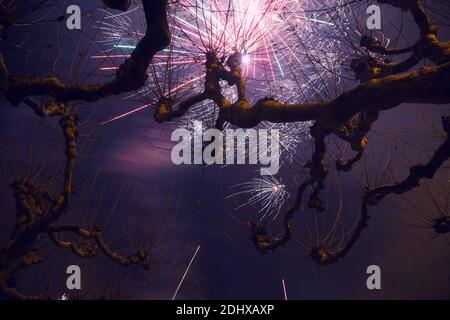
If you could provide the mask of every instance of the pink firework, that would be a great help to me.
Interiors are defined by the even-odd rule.
[[[155,56],[149,71],[150,76],[147,85],[129,97],[148,97],[139,107],[113,118],[121,119],[143,109],[142,105],[151,105],[162,96],[177,100],[199,92],[203,85],[205,54],[213,52],[219,59],[225,60],[232,54],[238,52],[242,54],[242,65],[247,82],[248,96],[251,100],[261,98],[260,93],[265,94],[269,93],[277,99],[283,99],[287,90],[292,101],[320,94],[329,77],[335,77],[340,74],[340,63],[346,58],[340,47],[339,37],[347,25],[345,0],[180,0],[170,6],[169,15],[173,38],[171,46]],[[92,57],[104,61],[100,68],[102,72],[114,71],[129,55],[144,34],[145,24],[142,8],[138,6],[128,12],[115,15],[105,11],[106,16],[97,27],[103,32],[103,39],[99,40],[106,48],[105,52]],[[193,108],[192,113],[199,112],[205,113],[205,105],[200,108]],[[212,112],[216,109],[212,105],[206,108]],[[281,94],[279,88],[284,88]]]

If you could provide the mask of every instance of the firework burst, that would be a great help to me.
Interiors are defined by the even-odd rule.
[[[344,0],[180,0],[170,6],[169,18],[172,34],[171,46],[157,54],[149,68],[149,79],[143,88],[131,94],[128,98],[141,97],[145,103],[104,123],[128,117],[136,112],[150,107],[162,98],[170,98],[175,109],[182,100],[202,92],[204,85],[206,53],[212,53],[223,62],[237,52],[241,53],[243,76],[247,84],[248,98],[252,103],[260,98],[269,96],[286,103],[292,103],[320,96],[329,81],[339,79],[342,63],[347,57],[341,48],[342,31],[347,29],[347,7]],[[105,62],[99,69],[103,72],[115,70],[131,53],[145,33],[145,22],[142,7],[138,6],[126,13],[114,14],[105,11],[104,20],[97,23],[103,35],[101,43],[105,48],[101,55],[92,57]],[[277,217],[289,194],[279,177],[258,177],[233,187],[241,189],[227,198],[245,195],[250,196],[239,208],[247,205],[256,206],[261,219]],[[281,162],[292,162],[300,144],[309,138],[308,130],[311,123],[293,123],[281,124],[261,123],[259,128],[280,131]],[[204,130],[214,127],[219,110],[212,101],[204,101],[191,107],[185,116],[172,123],[176,127],[192,129],[193,120],[202,121]],[[233,103],[237,98],[236,88],[221,82],[222,94]],[[248,155],[255,150],[249,150]]]
[[[230,188],[240,189],[234,193],[227,196],[226,198],[231,198],[241,196],[243,195],[248,197],[246,201],[235,209],[237,210],[246,206],[256,206],[260,221],[268,217],[274,220],[276,219],[286,201],[290,196],[285,184],[282,183],[281,179],[274,176],[268,175],[254,178],[250,181],[234,185]]]
[[[329,78],[340,74],[341,62],[347,58],[340,48],[341,44],[339,35],[347,28],[346,7],[344,0],[244,0],[180,0],[170,6],[169,17],[173,37],[171,47],[164,50],[155,56],[149,71],[153,75],[142,89],[132,94],[129,98],[148,96],[154,104],[155,88],[162,82],[166,82],[166,90],[160,91],[158,95],[170,96],[177,95],[180,100],[198,92],[203,88],[205,53],[211,52],[224,61],[233,53],[238,52],[243,54],[242,65],[251,101],[269,93],[274,97],[284,102],[292,102],[320,94]],[[99,42],[105,49],[101,55],[92,56],[96,59],[103,59],[104,63],[99,69],[105,72],[115,70],[129,55],[143,36],[145,31],[145,22],[142,7],[138,6],[126,13],[114,14],[104,11],[105,18],[96,25],[104,37]],[[200,112],[214,113],[214,107],[211,102],[206,109],[204,104]],[[142,108],[126,112],[127,116]]]

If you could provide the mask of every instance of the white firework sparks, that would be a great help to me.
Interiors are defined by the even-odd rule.
[[[305,122],[283,123],[275,123],[265,122],[261,124],[262,128],[269,130],[278,130],[279,134],[280,156],[280,165],[282,165],[285,161],[289,162],[293,162],[300,145],[311,138],[310,136],[309,129],[312,124],[311,120]]]
[[[285,102],[292,102],[313,95],[318,95],[326,85],[329,78],[340,74],[342,62],[347,57],[340,47],[342,32],[348,24],[347,13],[348,8],[342,0],[181,0],[171,5],[169,12],[169,18],[173,36],[171,46],[156,55],[153,60],[152,70],[156,72],[156,77],[148,77],[150,83],[133,95],[154,97],[154,81],[165,81],[168,72],[173,73],[170,93],[186,97],[196,93],[203,88],[205,56],[206,52],[214,52],[218,58],[225,60],[233,53],[238,52],[245,54],[242,65],[250,100],[258,99],[258,95],[270,93],[275,97]],[[106,48],[102,54],[92,57],[98,59],[104,59],[106,65],[99,67],[103,71],[114,70],[127,58],[145,33],[145,22],[142,7],[138,6],[128,12],[119,14],[105,13],[105,17],[97,26],[103,34],[103,39],[99,41]],[[125,117],[133,114],[132,110],[125,113]],[[143,109],[136,107],[136,112]]]
[[[231,198],[244,195],[249,197],[245,202],[237,207],[236,210],[246,206],[256,206],[260,217],[260,221],[268,217],[274,220],[277,218],[287,199],[289,199],[290,195],[286,187],[282,182],[281,179],[274,176],[269,175],[255,178],[248,182],[241,183],[233,186],[230,188],[239,188],[240,190],[227,196],[226,198]]]

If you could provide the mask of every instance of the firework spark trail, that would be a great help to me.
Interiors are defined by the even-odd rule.
[[[282,279],[282,286],[283,288],[284,300],[286,300],[287,302],[288,298],[287,291],[285,283],[285,281],[286,280]]]
[[[192,258],[191,259],[189,264],[182,277],[182,278],[179,283],[176,289],[172,298],[172,300],[175,300],[178,293],[189,271],[193,262],[195,259],[198,252],[200,248],[200,245],[199,245],[196,250]]]
[[[128,116],[139,111],[147,108],[154,104],[156,101],[155,102],[141,106],[129,111],[129,112],[119,115],[111,119],[105,121],[101,123],[101,125],[105,125],[110,123],[112,122]]]
[[[140,106],[125,113],[112,118],[101,123],[101,125],[105,125],[115,121],[126,117],[134,113],[138,112],[151,106],[156,104],[158,100],[154,99],[151,103],[141,106]],[[176,87],[171,89],[173,93],[174,91],[175,93],[178,89],[179,90],[185,86],[191,84],[189,83],[194,82],[203,77],[204,76],[200,76],[196,78],[195,78]]]

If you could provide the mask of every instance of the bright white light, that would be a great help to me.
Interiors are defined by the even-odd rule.
[[[260,216],[260,221],[266,217],[270,217],[274,220],[276,219],[287,199],[291,196],[287,190],[286,185],[282,184],[281,179],[273,176],[261,176],[253,179],[247,182],[241,183],[234,186],[231,188],[240,188],[236,192],[227,196],[226,199],[242,195],[247,195],[251,196],[235,209],[239,209],[245,206],[252,205],[256,205]]]
[[[249,55],[248,54],[244,54],[242,57],[242,63],[245,64],[249,64],[251,60]]]
[[[252,18],[261,16],[264,14],[263,5],[262,1],[258,1],[254,0],[255,1],[248,1],[247,6],[248,7],[243,7],[241,4],[241,10],[246,10],[242,12],[246,14],[246,15],[250,15]],[[244,2],[243,2],[244,4],[246,3]]]

